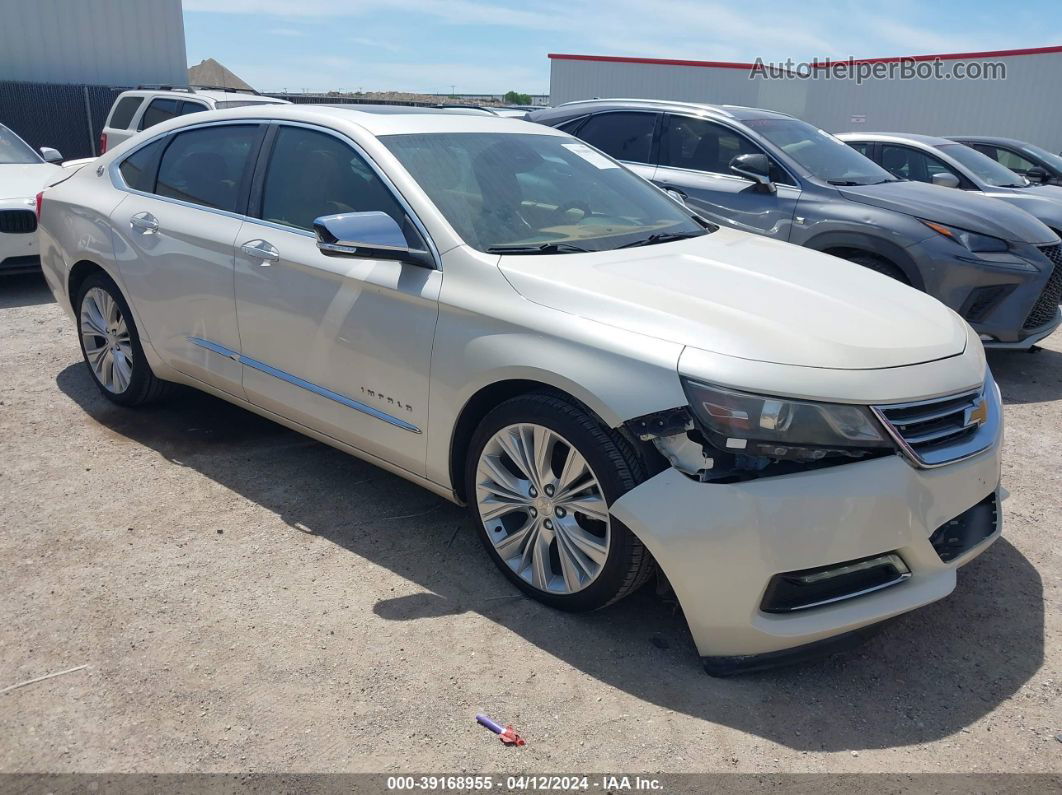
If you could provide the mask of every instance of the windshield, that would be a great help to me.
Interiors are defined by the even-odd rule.
[[[1010,170],[990,157],[963,144],[955,143],[936,146],[939,150],[957,161],[987,185],[997,187],[1023,187],[1030,184],[1025,178]]]
[[[1044,161],[1049,167],[1062,174],[1062,157],[1033,144],[1024,144],[1019,149],[1031,155],[1035,158]]]
[[[542,253],[556,254],[606,250],[705,234],[705,226],[656,187],[573,137],[547,134],[433,133],[380,136],[381,140],[409,172],[456,231],[471,246],[484,252],[521,254]]]
[[[44,162],[32,148],[7,127],[0,125],[0,164],[38,164]]]
[[[896,181],[892,175],[838,139],[826,132],[800,120],[784,118],[745,119],[744,124],[773,144],[818,179],[837,185],[865,185]]]

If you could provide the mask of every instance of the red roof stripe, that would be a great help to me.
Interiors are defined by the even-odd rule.
[[[1062,46],[991,51],[904,56],[847,60],[821,61],[817,63],[817,68],[825,68],[833,64],[862,64],[885,63],[908,61],[963,60],[983,59],[988,58],[1062,53]],[[688,60],[591,55],[548,53],[548,59],[555,60],[601,61],[607,62],[717,68],[744,69],[748,70],[754,68],[755,64],[751,63]]]

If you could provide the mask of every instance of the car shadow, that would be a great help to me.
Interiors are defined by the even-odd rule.
[[[990,368],[1000,388],[1004,403],[1009,404],[1037,403],[1062,399],[1062,352],[1046,348],[1041,348],[1032,352],[1020,351],[990,350],[986,351]]]
[[[4,309],[39,305],[47,303],[53,303],[55,300],[44,279],[43,275],[39,272],[35,272],[7,275],[0,274],[0,309]]]
[[[504,627],[577,670],[649,703],[757,735],[799,751],[884,748],[929,742],[956,733],[1014,695],[1042,664],[1044,638],[1043,585],[1034,567],[1004,539],[964,569],[951,597],[893,621],[861,649],[816,662],[728,679],[713,679],[704,673],[681,613],[647,588],[597,613],[575,615],[554,611],[516,593],[486,555],[463,510],[395,476],[206,394],[184,389],[164,405],[137,410],[119,409],[102,398],[83,364],[68,366],[56,377],[59,388],[98,423],[178,464],[191,468],[282,517],[290,526],[315,534],[418,585],[422,592],[378,601],[372,612],[388,621],[432,621],[472,611]],[[375,491],[373,503],[392,506],[385,515],[364,516],[365,490]]]

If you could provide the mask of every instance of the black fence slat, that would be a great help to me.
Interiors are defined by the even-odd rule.
[[[46,145],[58,149],[66,160],[94,156],[100,132],[115,98],[126,88],[96,85],[39,83],[0,81],[0,122],[11,129],[35,149]]]

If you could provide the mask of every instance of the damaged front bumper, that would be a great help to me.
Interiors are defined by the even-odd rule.
[[[945,597],[955,588],[956,569],[988,547],[1000,534],[1002,524],[998,507],[1001,444],[999,439],[990,448],[969,459],[935,469],[918,469],[898,454],[821,469],[731,483],[698,482],[674,468],[664,470],[615,501],[610,512],[648,547],[676,592],[698,650],[710,673],[725,674],[816,656],[860,640],[870,626]],[[891,553],[899,558],[908,571],[897,583],[789,612],[769,612],[763,608],[768,587],[778,575],[843,565]],[[956,552],[954,538],[948,555],[938,553],[940,534],[954,520],[989,502],[995,507],[988,527],[970,536]]]

